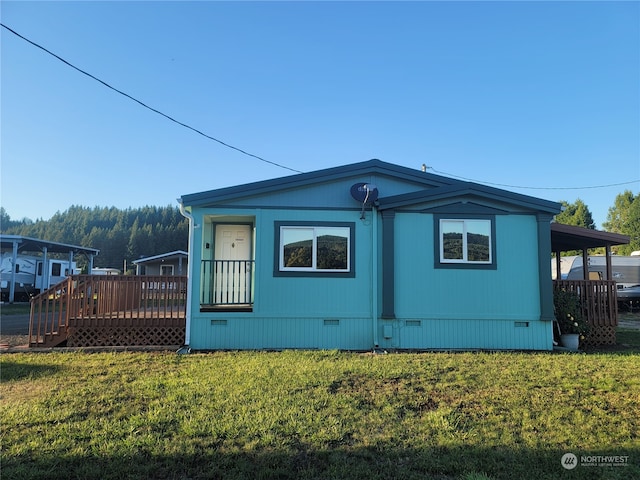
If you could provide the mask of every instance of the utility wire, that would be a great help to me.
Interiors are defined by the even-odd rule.
[[[513,188],[541,190],[573,190],[592,189],[603,188],[626,185],[640,182],[640,179],[625,182],[602,185],[574,187],[540,187],[522,186],[505,184],[476,180],[437,170],[432,167],[427,166],[426,169],[431,170],[435,173],[441,175],[458,178],[463,180],[490,185]]]
[[[145,108],[171,121],[204,137],[243,154],[269,164],[298,173],[305,173],[301,171],[266,159],[229,144],[205,133],[162,112],[150,106],[128,94],[112,86],[104,81],[85,71],[77,67],[68,61],[44,47],[18,33],[14,30],[0,22],[1,26],[23,40],[47,53],[77,71],[100,83],[108,88],[133,101]],[[640,179],[631,181],[604,185],[577,187],[541,187],[521,186],[489,182],[476,180],[437,170],[432,167],[425,167],[437,174],[453,177],[468,181],[490,185],[512,188],[542,190],[577,190],[602,188],[632,184],[640,181]]]
[[[77,67],[61,57],[42,46],[27,38],[0,22],[1,26],[25,41],[49,54],[70,67],[98,82],[110,89],[139,104],[143,107],[161,116],[206,138],[214,141],[226,147],[269,164],[298,173],[303,173],[302,171],[268,160],[256,155],[224,142],[205,133],[189,125],[179,121],[164,113],[148,105],[128,94],[112,86],[104,81],[85,71]]]

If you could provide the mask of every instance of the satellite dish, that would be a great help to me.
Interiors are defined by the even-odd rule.
[[[357,201],[364,204],[371,204],[378,199],[378,190],[376,186],[372,184],[362,183],[356,183],[350,187],[350,192],[353,198]]]

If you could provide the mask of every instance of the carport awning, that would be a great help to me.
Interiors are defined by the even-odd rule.
[[[630,241],[630,237],[625,235],[614,233],[601,231],[575,226],[556,223],[551,223],[551,243],[553,252],[559,252],[573,250],[581,250],[590,248],[605,247],[628,244]]]
[[[83,253],[89,255],[98,255],[99,250],[91,248],[63,243],[37,239],[19,235],[0,235],[0,245],[3,250],[11,250],[16,243],[20,252],[42,252],[45,247],[49,253],[67,253],[71,252],[78,253]]]

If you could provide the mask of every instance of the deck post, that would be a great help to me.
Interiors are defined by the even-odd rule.
[[[588,250],[586,247],[582,249],[583,275],[583,279],[585,280],[589,280],[589,272],[588,263],[589,265],[588,256]]]

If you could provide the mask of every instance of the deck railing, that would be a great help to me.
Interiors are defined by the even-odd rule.
[[[586,343],[593,345],[610,344],[615,344],[615,330],[618,323],[617,316],[617,291],[616,282],[612,280],[553,280],[554,289],[575,292],[579,296],[590,330]]]
[[[32,299],[29,339],[30,345],[54,345],[65,340],[72,329],[89,328],[106,330],[117,328],[146,328],[184,322],[186,309],[187,276],[137,276],[73,275]]]
[[[202,278],[200,300],[201,305],[222,306],[245,305],[251,305],[253,301],[254,260],[202,260]]]

